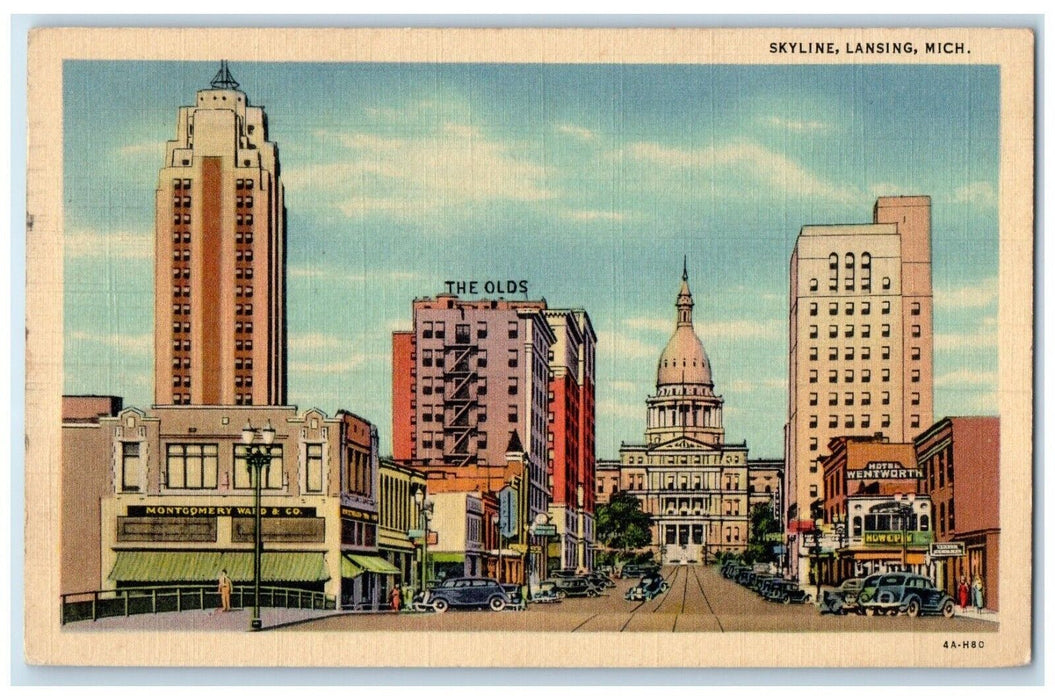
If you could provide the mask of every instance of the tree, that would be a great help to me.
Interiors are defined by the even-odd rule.
[[[767,535],[780,532],[780,526],[773,514],[771,504],[761,504],[754,507],[751,512],[751,520],[748,544],[744,558],[747,563],[762,562],[773,562],[777,560],[771,544],[767,539]]]
[[[596,512],[596,538],[605,546],[623,553],[648,545],[651,541],[650,516],[642,511],[640,502],[638,498],[626,492],[621,491],[612,495],[608,504],[598,505]]]

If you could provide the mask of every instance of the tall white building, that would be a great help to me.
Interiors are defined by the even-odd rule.
[[[930,238],[930,197],[880,197],[874,207],[872,224],[803,226],[790,260],[789,401],[785,435],[786,521],[788,536],[789,567],[804,579],[809,567],[800,563],[807,555],[802,534],[817,528],[818,504],[824,497],[820,459],[832,437],[882,434],[894,443],[910,442],[933,421],[933,337]]]

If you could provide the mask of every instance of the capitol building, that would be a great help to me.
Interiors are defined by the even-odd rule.
[[[750,486],[747,444],[726,444],[722,416],[724,399],[715,393],[711,363],[693,325],[693,299],[685,267],[676,301],[677,319],[674,331],[657,364],[655,395],[647,397],[647,418],[643,444],[622,443],[619,461],[598,462],[598,502],[607,502],[614,491],[626,491],[637,497],[652,520],[652,548],[665,564],[712,561],[719,552],[743,552],[747,546],[750,517],[749,507],[756,499],[749,498]]]

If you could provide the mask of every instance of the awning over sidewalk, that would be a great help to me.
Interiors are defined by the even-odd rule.
[[[354,578],[367,572],[375,573],[383,575],[400,575],[401,571],[383,558],[373,556],[353,554],[343,554],[341,564],[341,578]]]
[[[226,569],[232,581],[248,581],[253,579],[253,554],[249,552],[134,551],[117,553],[117,559],[109,578],[116,581],[159,582],[197,582],[216,581],[221,570]],[[321,582],[329,580],[323,553],[301,552],[264,552],[261,556],[261,581],[298,582]]]

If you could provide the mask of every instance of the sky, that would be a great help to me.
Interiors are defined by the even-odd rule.
[[[646,397],[655,390],[656,363],[673,329],[683,256],[687,256],[696,328],[711,361],[716,392],[724,397],[726,440],[747,443],[750,457],[781,457],[787,405],[788,270],[795,239],[804,224],[868,223],[876,196],[931,195],[935,346],[935,415],[996,414],[999,128],[999,72],[992,66],[776,66],[233,63],[229,67],[251,104],[265,107],[270,139],[278,144],[288,212],[289,404],[332,412],[344,407],[378,424],[383,454],[391,448],[391,332],[410,327],[411,299],[442,293],[445,280],[528,280],[528,298],[545,298],[551,307],[585,307],[597,332],[597,454],[615,459],[620,443],[643,440]],[[175,137],[177,112],[216,74],[219,62],[70,61],[64,65],[64,392],[123,395],[126,405],[149,406],[153,399],[153,211],[165,141]]]

